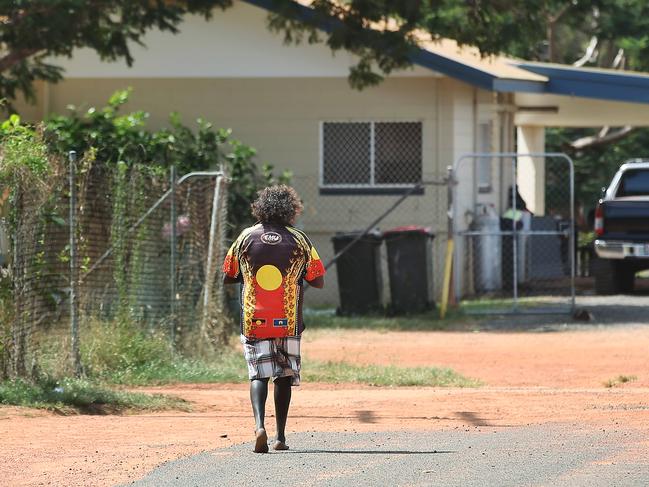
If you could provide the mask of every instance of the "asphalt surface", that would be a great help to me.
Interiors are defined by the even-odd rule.
[[[561,425],[505,428],[471,428],[460,430],[421,432],[340,433],[302,433],[289,436],[291,451],[254,454],[251,450],[252,444],[235,445],[230,448],[208,452],[163,464],[143,479],[132,484],[139,487],[152,486],[319,486],[345,487],[384,486],[589,486],[646,486],[649,482],[649,463],[636,461],[638,453],[628,446],[641,439],[632,437],[638,434],[618,430],[604,431]]]
[[[643,291],[628,295],[601,296],[589,295],[579,295],[576,299],[576,308],[578,312],[576,319],[568,313],[558,314],[529,314],[505,315],[476,315],[481,319],[475,326],[485,331],[494,330],[508,331],[512,330],[527,331],[565,331],[571,329],[582,329],[590,327],[613,327],[642,326],[649,325],[649,293],[647,284],[643,284]],[[562,307],[569,308],[569,298],[554,299],[561,303]],[[548,308],[552,310],[552,306],[545,306],[542,300],[539,308]],[[551,300],[547,300],[550,305],[555,304]]]

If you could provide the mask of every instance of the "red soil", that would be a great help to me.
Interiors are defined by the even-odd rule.
[[[624,327],[560,333],[405,333],[345,332],[345,340],[339,332],[306,333],[302,351],[308,367],[308,359],[420,366],[447,366],[487,384],[477,389],[421,388],[382,388],[352,385],[303,384],[293,397],[289,429],[293,431],[390,431],[394,430],[475,429],[483,431],[512,426],[549,423],[569,425],[578,423],[581,427],[638,430],[649,436],[649,327]],[[22,408],[0,407],[0,434],[3,440],[0,473],[4,485],[110,485],[140,478],[161,462],[206,450],[212,450],[253,439],[253,427],[246,384],[240,385],[180,385],[145,389],[180,396],[194,403],[194,411],[118,416],[64,416]],[[646,462],[649,443],[628,445],[625,455]],[[621,375],[637,376],[637,380],[611,389],[603,384]],[[272,435],[272,414],[267,424]]]

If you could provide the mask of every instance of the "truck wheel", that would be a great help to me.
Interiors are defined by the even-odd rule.
[[[623,265],[622,263],[618,263],[618,281],[620,285],[620,289],[622,293],[628,294],[633,293],[634,289],[635,281],[635,273],[633,269],[628,266]]]
[[[614,260],[597,258],[593,263],[593,271],[595,279],[595,292],[599,295],[607,295],[633,292],[634,286],[635,275],[634,271],[623,263]]]
[[[595,280],[595,293],[598,295],[605,295],[618,294],[620,291],[618,280],[616,279],[615,262],[606,259],[596,258],[593,264],[593,272]]]

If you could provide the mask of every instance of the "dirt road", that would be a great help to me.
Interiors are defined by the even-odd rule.
[[[480,478],[507,485],[502,479],[520,480],[519,484],[606,485],[607,480],[620,478],[619,485],[647,485],[649,476],[649,326],[637,324],[601,327],[586,326],[578,330],[548,333],[494,332],[485,333],[405,332],[399,333],[347,332],[343,342],[338,332],[320,331],[305,335],[303,353],[307,367],[309,360],[342,360],[358,363],[447,366],[486,384],[474,389],[416,388],[378,388],[369,386],[304,384],[294,395],[290,425],[293,456],[268,455],[263,464],[280,470],[268,470],[268,478],[290,467],[299,471],[308,461],[324,467],[310,485],[374,485],[372,479],[397,472],[396,463],[412,462],[411,475],[402,474],[384,485],[436,485],[444,479],[464,479],[464,485],[479,485],[467,477],[454,474],[472,464],[480,465]],[[246,384],[154,387],[146,390],[176,394],[194,403],[194,411],[122,416],[84,416],[62,417],[46,412],[0,407],[0,434],[3,438],[0,473],[4,485],[115,485],[144,478],[142,485],[163,485],[160,479],[178,480],[178,485],[200,485],[213,475],[245,486],[247,477],[236,476],[238,456],[247,460],[252,427]],[[529,453],[536,461],[527,478],[505,473],[524,470]],[[622,375],[638,379],[611,388],[604,384]],[[183,472],[195,464],[204,466],[194,477],[182,478]],[[491,471],[490,454],[499,462],[498,474]],[[363,477],[353,465],[370,464]],[[433,450],[451,451],[441,461],[441,454],[431,457]]]

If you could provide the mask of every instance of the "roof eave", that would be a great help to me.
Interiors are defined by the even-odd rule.
[[[605,72],[567,66],[557,66],[533,63],[522,62],[514,64],[518,67],[549,78],[545,92],[551,94],[571,96],[604,100],[637,103],[649,103],[649,76],[635,73],[625,73]]]
[[[413,64],[429,69],[434,72],[454,78],[469,84],[486,90],[502,92],[512,92],[521,91],[538,93],[543,91],[544,82],[537,81],[501,78],[491,73],[442,55],[421,48],[417,48],[409,55]],[[275,0],[244,0],[245,2],[275,13],[280,12],[281,8]],[[309,8],[298,3],[293,4],[299,17],[306,21],[312,21],[314,17],[313,11]],[[319,24],[318,28],[326,32],[332,31],[337,20],[332,18],[326,25]]]

